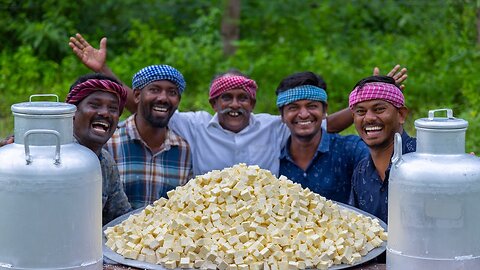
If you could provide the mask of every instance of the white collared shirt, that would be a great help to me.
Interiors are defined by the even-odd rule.
[[[195,175],[200,175],[215,169],[221,170],[239,163],[245,163],[248,165],[257,165],[264,169],[270,170],[274,174],[278,176],[279,168],[279,157],[283,146],[286,142],[290,134],[289,130],[282,122],[280,116],[276,116],[268,114],[251,114],[250,118],[249,125],[237,133],[232,132],[221,127],[219,123],[217,113],[213,116],[207,112],[203,111],[195,112],[177,112],[172,117],[169,122],[169,127],[188,142],[191,148],[193,165],[193,171]]]

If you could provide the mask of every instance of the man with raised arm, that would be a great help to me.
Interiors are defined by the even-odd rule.
[[[349,97],[349,105],[354,118],[354,123],[358,133],[369,148],[370,155],[359,162],[352,177],[352,188],[349,203],[354,206],[372,214],[387,222],[388,212],[388,182],[391,165],[391,158],[393,154],[394,140],[395,133],[400,133],[402,137],[402,153],[408,153],[416,151],[416,139],[409,136],[403,128],[408,112],[403,93],[392,78],[385,76],[372,76],[363,79],[357,83]]]

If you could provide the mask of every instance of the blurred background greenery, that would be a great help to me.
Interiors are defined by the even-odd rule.
[[[480,152],[480,0],[325,0],[321,1],[299,0],[264,1],[260,0],[139,0],[27,1],[15,1],[1,0],[0,9],[0,137],[12,133],[13,123],[10,106],[15,103],[26,101],[31,94],[56,93],[63,101],[70,85],[78,76],[89,72],[74,55],[68,45],[68,39],[78,31],[97,48],[101,37],[108,37],[108,62],[113,71],[126,83],[130,85],[132,75],[142,67],[153,64],[169,64],[179,69],[186,77],[187,87],[180,106],[181,110],[211,110],[207,100],[209,83],[214,75],[232,68],[239,69],[257,81],[259,88],[256,112],[276,113],[274,90],[282,78],[294,72],[309,70],[321,74],[328,83],[329,111],[334,112],[347,106],[348,94],[355,83],[362,78],[371,75],[374,66],[378,66],[382,73],[386,73],[397,63],[409,69],[405,95],[411,113],[406,128],[414,136],[413,120],[426,116],[429,109],[452,108],[456,116],[468,120],[470,125],[467,134],[467,151]],[[354,128],[350,128],[343,133],[355,133]]]

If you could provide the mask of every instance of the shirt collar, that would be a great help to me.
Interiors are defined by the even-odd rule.
[[[330,137],[332,136],[328,133],[326,131],[323,127],[322,129],[322,134],[320,143],[317,149],[317,152],[320,152],[325,153],[329,151],[330,141]]]
[[[218,113],[215,113],[208,123],[208,127],[214,127],[219,128],[225,132],[230,133],[235,133],[223,128],[220,124],[218,118]],[[234,134],[241,134],[246,132],[253,127],[259,124],[259,121],[257,121],[253,113],[250,113],[249,123],[244,129],[237,133]]]
[[[404,130],[401,135],[402,141],[402,154],[404,154],[412,152],[416,150],[416,139],[412,137],[411,138],[405,130]]]
[[[314,159],[318,154],[318,152],[323,153],[325,153],[329,151],[329,149],[330,143],[329,143],[331,135],[328,133],[326,131],[323,127],[322,130],[322,134],[320,142],[317,148],[317,154],[315,154]],[[290,146],[291,142],[291,134],[289,138],[288,138],[287,142],[281,151],[280,158],[287,158],[291,160],[291,157],[289,151]]]
[[[135,115],[137,114],[134,114],[132,115],[126,119],[124,125],[125,125],[126,133],[129,139],[132,140],[141,140],[138,130],[135,123]]]
[[[136,126],[135,119],[135,115],[137,114],[134,114],[126,119],[125,121],[125,125],[126,133],[129,139],[132,140],[136,140],[140,141],[146,145],[146,144],[142,139],[140,135]],[[180,145],[180,140],[181,142],[182,138],[170,129],[167,126],[167,131],[164,143],[163,143],[165,151],[166,150],[170,149],[170,146],[176,145]]]
[[[408,140],[411,138],[407,133],[404,129],[402,133],[401,132],[402,144],[405,144],[407,141]]]

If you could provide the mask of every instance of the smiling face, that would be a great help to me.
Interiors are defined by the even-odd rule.
[[[136,101],[138,105],[138,110],[137,114],[145,119],[148,124],[156,128],[163,128],[167,126],[170,118],[178,107],[180,100],[180,95],[177,86],[169,80],[162,80],[160,81],[155,81],[149,84],[142,89],[135,89],[134,93]]]
[[[323,117],[326,112],[322,103],[318,101],[306,100],[298,100],[286,105],[282,107],[282,120],[288,127],[293,137],[306,141],[312,140],[315,136],[321,134],[321,125]]]
[[[365,143],[371,148],[385,148],[393,144],[394,138],[394,134],[398,132],[402,132],[405,121],[408,111],[406,107],[398,108],[394,107],[392,104],[383,100],[376,99],[358,103],[353,108],[354,123],[357,131]]]
[[[119,102],[117,96],[112,93],[99,90],[92,93],[83,99],[77,106],[77,110],[74,117],[74,134],[79,143],[87,147],[97,153],[101,148],[110,138],[113,134],[117,126],[119,118]]]
[[[236,133],[239,132],[248,126],[251,112],[252,112],[255,105],[255,100],[247,92],[242,89],[233,89],[225,92],[216,98],[210,100],[212,107],[218,114],[218,119],[220,124],[223,128],[231,131]]]

